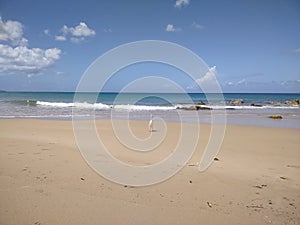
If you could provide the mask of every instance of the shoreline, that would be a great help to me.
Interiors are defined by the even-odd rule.
[[[179,115],[183,115],[183,122],[198,122],[208,124],[211,122],[211,115],[227,115],[229,124],[254,125],[272,127],[300,128],[299,93],[283,93],[279,94],[273,93],[227,93],[223,95],[224,103],[218,94],[209,94],[210,98],[203,93],[191,93],[187,95],[179,93],[100,93],[95,103],[92,100],[95,94],[88,93],[84,93],[76,104],[74,102],[74,93],[50,92],[37,93],[33,92],[25,93],[13,92],[0,95],[0,118],[8,117],[23,118],[34,118],[66,120],[71,120],[72,115],[77,115],[83,118],[91,118],[94,114],[97,119],[111,119],[111,113],[119,119],[142,120],[149,120],[151,114],[160,116],[166,121],[173,122],[180,121]],[[273,115],[281,115],[284,119],[275,121],[267,117]],[[133,99],[139,100],[136,102],[131,102]]]
[[[300,130],[300,115],[291,115],[285,116],[281,119],[273,119],[266,115],[237,114],[227,114],[226,119],[226,126],[237,126],[265,128],[293,129]],[[51,117],[45,116],[19,117],[15,117],[0,117],[0,120],[25,120],[58,121],[73,121],[72,116]],[[163,114],[158,115],[167,121],[165,122],[179,123],[183,122],[184,123],[211,125],[211,115],[200,115],[198,118],[200,119],[199,123],[194,122],[193,119],[188,119],[181,121],[168,117]],[[149,113],[145,113],[147,116],[141,117],[137,117],[128,119],[121,115],[120,118],[115,118],[112,120],[144,121],[149,121],[149,119],[147,118]],[[102,118],[96,116],[95,121],[100,121],[111,120],[113,119],[107,118],[105,114]],[[77,119],[80,120],[93,120],[91,116],[87,116]]]
[[[93,171],[84,160],[76,146],[71,121],[59,120],[21,119],[0,119],[0,183],[0,224],[111,224],[198,224],[202,222],[208,224],[300,224],[300,199],[299,195],[300,187],[300,150],[299,129],[270,128],[247,126],[227,125],[225,137],[216,161],[204,172],[198,172],[197,165],[202,155],[210,133],[210,125],[201,124],[201,134],[196,151],[188,163],[181,171],[162,183],[144,187],[130,187],[110,182]],[[126,148],[113,137],[109,120],[96,120],[96,126],[104,141],[115,156],[125,162],[133,164],[152,164],[162,159],[171,152],[179,130],[179,123],[167,122],[168,133],[160,149],[146,156],[126,152]],[[140,138],[148,138],[147,121],[129,121],[133,133]],[[154,135],[159,135],[159,129]]]

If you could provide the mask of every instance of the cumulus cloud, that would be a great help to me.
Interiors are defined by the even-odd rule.
[[[50,30],[48,29],[46,29],[43,31],[45,35],[50,35]]]
[[[84,40],[84,37],[72,37],[71,36],[70,41],[74,43],[78,43]]]
[[[176,0],[174,7],[177,8],[181,8],[181,7],[189,5],[190,1],[188,0]]]
[[[62,35],[57,35],[59,36],[55,36],[55,40],[60,41],[65,41],[66,39],[66,37]]]
[[[65,36],[68,34],[69,30],[69,29],[65,24],[61,29],[61,31],[64,37]]]
[[[61,35],[59,35],[55,36],[55,40],[59,41],[63,41],[67,40],[67,36],[70,35],[70,41],[74,43],[77,43],[81,41],[85,40],[85,37],[94,36],[96,33],[93,29],[89,28],[86,23],[82,22],[80,22],[77,26],[73,27],[69,27],[66,25],[63,26],[60,31],[61,33]]]
[[[205,75],[195,81],[200,85],[203,85],[213,81],[215,81],[216,66],[214,66],[210,68],[209,69],[206,73]]]
[[[27,39],[23,37],[23,26],[20,22],[16,21],[13,21],[9,20],[5,22],[5,20],[4,22],[0,16],[0,41],[4,41],[8,42],[13,45],[25,45],[29,42],[28,41]]]
[[[60,58],[61,50],[57,48],[53,48],[44,50],[39,48],[28,48],[25,46],[10,47],[12,46],[4,45],[0,44],[0,72],[11,72],[15,71],[28,72],[37,72],[41,70],[54,64],[54,62]]]
[[[214,66],[208,69],[208,70],[204,75],[197,79],[195,81],[193,84],[187,87],[188,90],[196,90],[200,87],[202,90],[203,91],[209,93],[218,93],[220,89],[219,88],[218,82],[216,78],[216,72],[217,74],[216,66]]]
[[[166,27],[166,31],[168,32],[172,32],[181,31],[181,28],[174,28],[176,27],[172,24],[168,24]]]
[[[27,47],[28,41],[27,39],[23,37],[23,26],[20,22],[16,21],[2,21],[2,18],[0,17],[0,73],[10,73],[21,72],[31,76],[33,74],[37,73],[46,68],[52,65],[60,58],[61,50],[57,48],[44,49],[36,48],[31,48]],[[45,34],[48,33],[44,31]],[[1,42],[4,42],[3,45]]]
[[[84,22],[80,22],[80,24],[73,28],[74,27],[69,28],[69,30],[72,35],[80,37],[81,36],[92,36],[96,34],[96,32],[88,27]]]

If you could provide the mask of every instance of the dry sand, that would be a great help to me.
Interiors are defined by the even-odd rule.
[[[228,126],[222,147],[217,159],[206,172],[200,173],[195,165],[200,159],[209,135],[209,125],[201,125],[201,136],[197,150],[187,166],[173,177],[162,183],[145,187],[132,187],[116,184],[106,180],[93,171],[82,158],[74,139],[71,121],[30,120],[2,119],[0,125],[0,224],[6,225],[53,224],[112,224],[123,225],[158,224],[300,224],[300,130],[237,126]],[[169,154],[179,133],[179,126],[175,123],[167,123],[168,134],[158,154],[151,154],[147,157],[124,154],[124,146],[120,145],[113,135],[109,121],[97,121],[97,126],[109,147],[115,149],[114,155],[124,161],[135,164],[150,164],[159,160]],[[147,123],[143,121],[130,121],[134,133],[141,138],[147,137]]]

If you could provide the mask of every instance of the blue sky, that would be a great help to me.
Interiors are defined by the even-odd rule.
[[[0,90],[29,91],[74,91],[82,75],[87,68],[95,59],[109,50],[125,43],[143,40],[162,40],[176,43],[189,49],[198,55],[216,72],[216,76],[224,92],[300,92],[300,0],[150,0],[68,1],[62,2],[57,0],[47,1],[32,1],[0,0]],[[144,76],[159,75],[177,82],[185,89],[192,92],[193,81],[176,69],[161,65],[149,64],[137,65],[124,69],[107,83],[105,91],[118,91],[129,82]],[[148,82],[135,90],[166,91],[175,91],[163,83],[159,86]]]

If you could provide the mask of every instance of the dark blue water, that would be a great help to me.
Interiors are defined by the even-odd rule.
[[[111,118],[112,111],[119,119],[135,119],[139,120],[148,119],[151,113],[168,121],[173,121],[196,122],[194,114],[187,108],[202,101],[205,106],[213,110],[202,110],[197,111],[198,119],[204,123],[210,123],[212,111],[215,114],[226,114],[228,123],[246,125],[253,125],[277,127],[285,127],[300,128],[300,109],[298,104],[287,104],[289,100],[300,99],[300,94],[255,94],[251,93],[215,94],[182,94],[166,93],[160,94],[124,93],[120,94],[116,93],[83,93],[75,95],[73,92],[0,92],[0,118],[34,118],[57,119],[71,119],[73,110],[76,109],[76,115],[82,118],[88,118],[92,115],[99,119]],[[270,114],[279,114],[283,116],[282,120],[275,121],[268,118]],[[240,104],[233,104],[230,100],[240,99],[244,102]],[[180,111],[182,118],[178,118],[178,111]],[[74,96],[76,100],[74,103]]]

